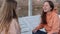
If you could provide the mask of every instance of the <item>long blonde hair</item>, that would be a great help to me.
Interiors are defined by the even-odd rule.
[[[11,25],[11,20],[14,18],[18,19],[16,13],[17,2],[14,0],[5,0],[3,5],[5,6],[2,6],[2,9],[0,15],[0,32],[4,31],[2,30],[5,29],[6,34],[7,34],[7,33],[9,29],[10,23]]]

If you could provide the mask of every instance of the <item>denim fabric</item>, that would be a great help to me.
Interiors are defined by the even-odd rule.
[[[48,33],[38,30],[36,33],[32,32],[32,34],[46,34]]]

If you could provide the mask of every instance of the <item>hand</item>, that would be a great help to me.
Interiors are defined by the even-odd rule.
[[[31,31],[35,33],[37,32],[37,29],[35,29],[33,30]]]

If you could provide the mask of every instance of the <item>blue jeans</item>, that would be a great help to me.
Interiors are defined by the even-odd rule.
[[[48,33],[38,30],[36,33],[32,32],[32,34],[46,34]]]

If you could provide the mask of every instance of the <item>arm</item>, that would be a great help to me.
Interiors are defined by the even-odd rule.
[[[59,16],[57,15],[55,15],[53,19],[53,25],[51,31],[47,34],[58,34],[59,30],[59,24],[60,26],[59,22],[60,24],[59,20]]]
[[[40,23],[42,24],[40,24],[34,29],[38,30],[43,28],[44,26],[44,24]]]
[[[38,30],[43,28],[44,26],[44,24],[42,24],[42,19],[41,22],[36,28],[31,31],[35,33],[38,31]]]
[[[39,24],[36,28],[31,31],[35,33],[38,31],[38,30],[44,27],[43,24]]]
[[[41,18],[41,22],[35,29],[37,30],[42,29],[44,26],[43,22],[42,24],[42,20]]]
[[[10,26],[9,33],[10,34],[21,34],[21,30],[19,24],[16,19],[13,19]]]

